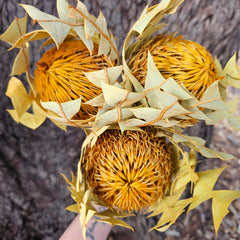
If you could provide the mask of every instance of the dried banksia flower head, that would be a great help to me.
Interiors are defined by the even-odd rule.
[[[185,40],[182,36],[177,36],[169,34],[160,34],[150,40],[142,46],[129,63],[131,69],[134,76],[139,80],[142,85],[144,85],[147,71],[147,63],[148,51],[149,51],[157,68],[165,79],[171,77],[179,83],[184,85],[196,98],[200,99],[206,90],[214,81],[218,80],[216,67],[213,59],[211,55],[204,47],[197,43],[189,40]]]
[[[86,163],[85,170],[86,179],[93,192],[104,205],[112,209],[130,212],[135,211],[139,211],[150,206],[160,198],[163,197],[169,188],[171,180],[174,170],[173,161],[171,157],[171,152],[165,138],[155,137],[156,131],[147,130],[141,131],[126,131],[122,134],[120,130],[115,129],[113,130],[108,130],[101,134],[93,147],[86,149],[85,158]]]
[[[61,128],[66,129],[66,125],[81,127],[90,127],[94,121],[98,108],[93,101],[101,98],[102,91],[100,82],[104,81],[101,77],[101,71],[107,73],[119,63],[119,54],[116,47],[114,36],[108,31],[106,21],[101,12],[97,18],[89,14],[85,5],[79,0],[76,7],[72,6],[65,0],[58,0],[57,7],[59,18],[43,12],[32,6],[25,4],[21,5],[29,16],[33,19],[34,23],[38,23],[42,28],[31,32],[27,32],[27,15],[21,19],[16,18],[4,34],[0,36],[0,39],[10,44],[12,49],[16,48],[20,49],[12,68],[12,77],[9,82],[6,94],[11,98],[14,108],[8,111],[15,121],[33,129],[39,127],[44,121],[48,117]],[[48,50],[50,44],[55,44],[56,46],[47,51],[37,63],[37,67],[35,71],[35,76],[32,76],[30,66],[30,55],[35,53],[30,52],[29,47],[32,41],[42,40],[45,39],[42,47],[48,46]],[[20,79],[14,76],[25,74],[30,86],[30,92],[26,90]],[[88,73],[95,73],[94,77],[90,81],[86,75]]]
[[[97,71],[108,67],[112,67],[113,65],[112,61],[105,55],[98,55],[98,44],[94,44],[92,55],[81,40],[76,40],[74,41],[68,41],[61,44],[59,48],[55,47],[45,52],[43,56],[37,64],[37,67],[35,71],[35,80],[37,89],[43,102],[47,102],[52,101],[62,103],[80,98],[82,102],[80,110],[78,114],[78,118],[85,119],[97,113],[97,109],[85,103],[86,102],[98,96],[102,93],[101,89],[86,78],[85,72]]]

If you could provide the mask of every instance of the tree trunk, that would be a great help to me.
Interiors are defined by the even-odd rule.
[[[72,203],[65,183],[60,173],[70,176],[71,171],[75,172],[80,153],[81,145],[84,139],[83,130],[70,128],[66,134],[48,120],[38,129],[34,131],[14,122],[5,110],[12,107],[10,101],[4,94],[14,58],[16,54],[15,50],[7,52],[8,45],[0,41],[1,57],[0,68],[1,76],[0,87],[1,91],[0,100],[1,104],[0,115],[0,179],[1,183],[0,192],[0,238],[4,240],[11,239],[29,239],[58,239],[75,215],[63,209]],[[181,33],[187,38],[198,42],[204,46],[214,55],[218,56],[223,64],[240,47],[240,33],[239,29],[240,19],[240,0],[234,0],[229,1],[223,0],[186,0],[175,15],[168,17],[169,24],[168,31]],[[101,9],[106,18],[110,29],[116,37],[119,50],[128,31],[148,1],[144,0],[88,0],[83,1],[96,17]],[[15,16],[22,17],[24,13],[23,9],[16,4],[23,3],[30,4],[48,13],[56,14],[56,7],[55,0],[1,0],[0,5],[0,33],[2,34],[13,20]],[[132,234],[119,228],[114,228],[110,236],[115,239],[163,239],[165,235],[154,231],[147,234],[148,229],[157,220],[139,217],[128,219],[134,225],[136,232]],[[204,137],[210,140],[211,134],[211,129],[201,125],[198,129],[199,136]],[[31,56],[31,68],[40,57],[40,53]],[[29,28],[34,27],[29,20]],[[68,2],[74,3],[76,1],[72,0]],[[31,47],[36,50],[38,46]]]

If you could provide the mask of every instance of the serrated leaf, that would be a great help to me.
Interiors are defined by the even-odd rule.
[[[20,119],[23,115],[28,109],[31,105],[33,100],[33,96],[28,95],[25,88],[20,80],[15,77],[12,77],[9,81],[7,89],[6,94],[11,99],[13,106],[16,111],[11,111],[11,115],[15,114],[14,115],[14,119],[16,122],[20,122]]]
[[[33,31],[24,35],[15,42],[15,44],[8,50],[13,50],[11,49],[16,48],[23,47],[21,46],[27,43],[25,42],[29,42],[39,40],[50,37],[49,33],[44,30],[35,30],[37,31]]]
[[[80,110],[81,102],[81,98],[78,99],[62,103],[52,102],[41,102],[42,107],[55,113],[61,117],[64,118],[70,119]]]
[[[167,8],[167,7],[171,1],[172,0],[163,0],[158,4],[150,11],[146,12],[146,14],[142,15],[140,19],[134,24],[131,30],[134,31],[138,32],[141,35],[144,30],[151,20],[160,12]]]
[[[218,78],[222,78],[219,82],[219,88],[220,94],[224,102],[226,101],[227,95],[227,80],[226,75],[223,70],[221,65],[218,59],[215,56],[215,61],[214,61],[217,72],[217,76]]]
[[[217,110],[228,110],[228,108],[222,100],[221,97],[219,90],[219,81],[216,81],[208,87],[204,93],[200,101],[200,102],[199,106],[202,107]]]
[[[124,108],[119,111],[116,107],[115,109],[110,110],[102,114],[98,114],[96,118],[96,122],[94,123],[94,127],[99,128],[97,127],[101,127],[115,123],[119,122],[117,121],[122,121],[128,119],[131,115],[132,117],[132,112],[128,109]]]
[[[80,212],[79,205],[77,204],[73,204],[71,205],[70,205],[67,207],[65,209],[72,212],[79,213]]]
[[[14,45],[17,41],[20,38],[26,33],[27,21],[27,15],[26,15],[22,18],[15,18],[15,19],[10,25],[6,31],[0,36],[0,40],[1,40],[11,45]]]
[[[121,107],[126,106],[132,105],[134,103],[140,100],[145,96],[147,95],[147,92],[140,93],[130,92],[128,90],[119,88],[112,85],[107,84],[103,82],[102,83],[102,89],[105,100],[108,105],[112,107],[116,107],[119,104],[121,104]]]
[[[16,75],[21,75],[23,73],[28,71],[29,65],[29,46],[28,44],[26,45],[20,49],[20,50],[14,61],[12,68],[11,76]]]
[[[57,46],[59,46],[64,40],[69,32],[70,28],[70,25],[67,24],[60,21],[59,20],[58,18],[49,14],[43,12],[32,6],[24,4],[20,4],[34,21],[36,21],[40,24],[42,28],[46,30],[52,38]]]
[[[179,104],[178,99],[178,98],[172,95],[161,91],[161,90],[156,89],[152,91],[151,99],[148,95],[149,101],[149,103],[150,107],[158,109],[162,109],[164,112],[164,118],[169,118],[175,116],[186,115],[190,114],[190,112]]]
[[[232,201],[240,197],[240,191],[221,190],[217,190],[219,191],[213,191],[212,208],[212,210],[214,225],[216,236],[219,227],[223,219],[229,211],[228,212],[228,208]]]
[[[100,41],[99,45],[98,54],[99,55],[103,54],[108,55],[109,52],[111,48],[111,46],[108,40],[102,35],[100,35]],[[97,26],[101,29],[102,32],[108,36],[109,36],[109,34],[107,28],[107,24],[106,20],[101,12],[100,13],[98,17],[96,22]]]
[[[96,221],[101,222],[103,222],[111,224],[112,226],[116,225],[130,229],[133,231],[135,230],[128,224],[122,220],[114,218],[105,218],[103,219],[96,219]]]
[[[189,163],[187,165],[185,161],[180,161],[182,162],[178,171],[173,181],[173,186],[171,190],[172,195],[173,194],[181,189],[186,187],[186,186],[189,182],[194,183],[198,180],[198,178],[195,172],[194,172],[196,164],[196,156],[195,152],[191,149],[190,153],[185,153],[184,157],[187,156],[187,159]],[[190,167],[191,169],[188,168]]]
[[[136,126],[140,126],[146,123],[146,122],[139,119],[127,119],[129,120],[121,121],[118,123],[120,128],[121,132],[124,132],[126,130],[140,130],[142,129]]]
[[[101,94],[96,97],[84,103],[95,107],[103,107],[105,103],[105,102],[103,94]]]
[[[240,79],[240,73],[237,65],[236,58],[236,53],[234,53],[234,54],[229,60],[224,68],[224,73],[233,78],[234,78],[239,81]],[[228,80],[228,84],[232,85],[231,84],[231,80],[230,83]],[[238,84],[237,85],[239,88],[239,83],[238,81]]]
[[[205,142],[204,140],[198,137],[189,136],[178,133],[175,132],[173,136],[173,141],[176,142],[183,142],[188,146],[196,151],[200,152],[202,155],[208,158],[219,158],[223,160],[228,160],[234,157],[230,154],[222,152],[219,152],[208,148],[204,146],[203,146]]]
[[[121,212],[117,212],[113,210],[109,209],[106,209],[106,210],[99,212],[95,214],[96,217],[105,218],[114,218],[112,217],[118,218],[122,218],[132,216],[134,216],[134,214]]]
[[[34,130],[40,126],[45,120],[46,119],[45,115],[41,114],[41,110],[38,105],[34,102],[33,103],[33,109],[34,113],[33,114],[26,112],[19,118],[17,113],[15,109],[13,110],[7,110],[11,116],[15,121],[24,125],[25,126]],[[35,110],[38,108],[39,108],[39,110]]]
[[[151,206],[150,205],[149,209],[146,211],[150,213],[147,217],[149,218],[150,217],[156,216],[162,213],[167,209],[169,209],[173,207],[177,202],[181,196],[183,192],[183,188],[182,190],[175,194],[170,196],[167,196],[161,199],[159,199],[159,201],[155,203]]]
[[[204,145],[206,141],[203,139],[198,137],[192,136],[190,136],[182,134],[179,133],[179,134],[175,132],[173,135],[173,141],[178,143],[183,142],[192,142],[197,143],[201,145]]]
[[[193,98],[192,96],[173,79],[172,78],[166,79],[163,77],[157,68],[149,51],[148,53],[147,70],[147,74],[145,82],[145,89],[150,89],[156,87],[160,85],[161,89],[162,89],[167,93],[169,93],[182,100]]]
[[[93,50],[94,47],[92,39],[87,39],[85,35],[85,31],[83,26],[74,26],[73,29],[74,29],[76,33],[80,38],[88,49],[90,53],[91,54]]]
[[[65,0],[57,0],[57,8],[58,14],[60,18],[61,19],[71,23],[74,23],[75,22],[73,18],[71,18],[68,16],[69,12],[69,3]]]
[[[162,232],[167,230],[176,220],[185,210],[186,206],[190,204],[192,202],[192,198],[187,198],[189,199],[185,199],[177,201],[175,205],[170,208],[167,208],[163,213],[160,218],[158,222],[150,231],[154,229],[155,230],[160,231]]]
[[[94,84],[100,88],[101,88],[102,84],[102,82],[108,83],[112,86],[117,79],[121,73],[122,71],[122,66],[115,66],[117,67],[112,67],[106,68],[106,72],[105,70],[100,70],[92,72],[86,72],[84,73],[85,75],[88,79],[90,81]]]
[[[212,190],[219,176],[226,167],[222,167],[217,169],[200,172],[197,173],[199,179],[195,185],[193,195],[193,201],[190,205],[188,209],[188,211],[189,211],[195,208],[203,202],[207,200],[208,199],[213,197]]]

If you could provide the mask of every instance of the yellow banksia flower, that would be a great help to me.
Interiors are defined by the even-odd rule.
[[[160,138],[155,136],[156,130],[132,131],[126,131],[122,134],[120,130],[106,130],[98,139],[95,145],[91,148],[87,148],[85,153],[86,165],[86,178],[89,185],[93,192],[104,205],[115,210],[129,212],[142,210],[152,205],[155,201],[164,196],[169,188],[174,170],[174,165],[171,156],[171,152],[165,138]]]
[[[97,109],[85,103],[101,94],[101,89],[89,81],[85,75],[85,72],[89,72],[104,69],[104,67],[110,67],[114,65],[106,55],[98,55],[98,46],[96,43],[91,55],[84,43],[80,40],[75,41],[68,41],[61,44],[59,48],[55,47],[45,52],[43,56],[37,64],[37,67],[35,71],[35,81],[40,97],[43,102],[53,101],[61,103],[77,99],[81,97],[82,105],[78,117],[81,119],[85,119],[89,117],[89,115],[96,115]]]
[[[133,74],[140,82],[144,86],[147,69],[147,61],[148,51],[150,52],[157,67],[163,77],[167,79],[171,77],[179,83],[184,85],[196,98],[200,99],[205,91],[212,83],[218,79],[217,72],[214,61],[211,55],[204,47],[197,43],[183,38],[183,36],[176,36],[172,34],[160,34],[155,37],[143,45],[131,60],[129,64]]]

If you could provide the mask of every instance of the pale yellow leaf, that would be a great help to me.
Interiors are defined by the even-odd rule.
[[[119,88],[112,85],[107,84],[103,82],[102,83],[102,89],[105,100],[108,105],[112,107],[116,107],[117,105],[121,103],[121,107],[130,105],[140,100],[145,96],[147,95],[147,92],[140,93],[130,92],[128,90]]]
[[[222,167],[217,169],[200,172],[197,173],[199,179],[195,185],[193,195],[193,201],[190,205],[188,211],[189,211],[195,208],[203,202],[207,200],[208,199],[213,197],[212,190],[219,176],[226,167]]]
[[[27,127],[32,129],[35,130],[37,128],[45,121],[46,117],[44,115],[40,114],[39,113],[36,109],[38,106],[34,101],[33,103],[33,110],[35,110],[33,114],[26,112],[19,118],[18,117],[16,110],[7,110],[11,116],[15,121],[20,123]],[[35,104],[35,108],[34,106]]]
[[[108,40],[101,34],[100,37],[100,41],[99,45],[98,54],[99,55],[103,54],[108,55],[109,52],[111,48],[111,46]],[[100,13],[96,21],[96,23],[99,29],[101,29],[102,33],[109,37],[109,34],[107,28],[107,24],[106,20],[101,12]]]
[[[238,83],[237,85],[239,89],[239,85],[240,75],[239,69],[237,65],[236,58],[236,53],[234,53],[234,54],[229,60],[224,68],[224,73],[232,77],[233,78],[235,78]],[[228,82],[228,84],[232,85],[232,81]]]
[[[23,45],[27,42],[33,41],[40,40],[44,38],[48,38],[50,36],[49,33],[48,33],[44,30],[37,30],[35,31],[34,31],[27,33],[17,40],[15,43],[9,50],[13,50],[11,49],[16,48],[22,47],[22,45]]]
[[[45,13],[30,5],[22,4],[20,4],[26,11],[33,20],[38,22],[42,27],[42,28],[46,30],[53,39],[57,46],[59,46],[64,40],[69,32],[70,28],[70,25],[67,24],[60,21],[59,20],[58,18],[49,14]]]
[[[151,20],[160,12],[167,8],[167,7],[171,1],[172,0],[163,0],[158,4],[157,4],[155,8],[154,8],[150,11],[146,12],[146,14],[143,14],[139,20],[134,24],[131,30],[131,31],[135,31],[139,33],[141,35],[144,30]]]
[[[29,65],[29,44],[27,44],[19,50],[19,52],[14,61],[12,68],[11,76],[16,75],[21,75],[23,73],[28,71]]]
[[[114,66],[116,67],[112,67],[106,68],[106,72],[105,70],[100,70],[92,72],[86,72],[84,73],[85,75],[88,79],[90,81],[97,86],[101,88],[102,84],[102,82],[109,83],[107,84],[113,85],[114,83],[117,79],[121,73],[122,71],[122,66]]]
[[[28,109],[31,105],[33,100],[33,96],[27,94],[26,90],[21,81],[15,77],[12,77],[9,81],[7,89],[6,94],[11,99],[13,106],[16,111],[16,114],[14,120],[17,120],[15,121],[20,122],[20,119],[22,116]]]
[[[170,208],[165,209],[158,222],[150,231],[154,229],[158,231],[166,231],[176,220],[185,210],[186,206],[190,204],[192,202],[192,198],[187,198],[189,199],[185,199],[177,201],[175,205]]]
[[[81,98],[78,99],[62,103],[52,102],[41,102],[42,107],[55,113],[61,117],[64,118],[70,119],[80,110],[81,102]]]
[[[22,18],[15,18],[15,19],[10,25],[6,31],[0,36],[0,40],[1,40],[10,44],[10,45],[14,45],[17,41],[20,38],[26,33],[27,21],[27,15],[26,15]]]
[[[88,49],[90,53],[91,55],[94,47],[92,39],[87,39],[85,35],[85,33],[84,26],[74,26],[73,29],[74,29],[76,33],[80,38]]]
[[[120,112],[119,112],[117,108],[110,110],[102,114],[97,115],[96,120],[95,124],[94,122],[94,127],[102,127],[111,124],[116,123],[119,121],[123,121],[127,119],[132,116],[132,112],[128,109],[123,108]]]
[[[212,210],[214,225],[216,236],[220,225],[223,219],[229,211],[228,212],[228,208],[232,201],[240,197],[240,191],[221,190],[217,190],[219,191],[213,191],[212,208]]]
[[[133,231],[135,230],[128,224],[122,220],[114,218],[105,218],[103,219],[98,219],[95,221],[102,222],[103,222],[111,224],[112,226],[116,225],[130,229]]]
[[[80,212],[79,205],[77,204],[71,204],[73,205],[69,205],[68,207],[64,208],[69,211],[79,213]]]
[[[172,78],[166,79],[163,77],[157,68],[149,51],[148,53],[147,72],[147,74],[145,82],[145,89],[150,89],[159,86],[159,88],[163,89],[166,93],[169,93],[182,100],[193,98],[194,97],[173,79]]]
[[[220,109],[221,110],[228,110],[228,108],[222,100],[219,90],[219,81],[215,81],[207,88],[202,97],[200,101],[200,102],[199,106],[202,107],[216,110]]]

